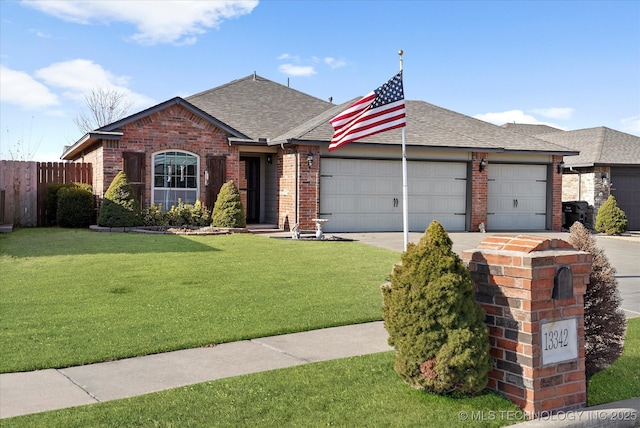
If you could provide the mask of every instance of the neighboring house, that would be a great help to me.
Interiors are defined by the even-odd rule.
[[[161,203],[165,209],[180,200],[191,203],[198,199],[211,209],[221,184],[233,179],[241,190],[248,223],[274,224],[286,231],[298,222],[301,229],[314,229],[316,217],[330,220],[323,228],[326,232],[399,231],[403,230],[402,201],[401,130],[387,131],[329,152],[327,148],[333,133],[329,120],[353,102],[336,105],[258,76],[255,74],[186,98],[174,98],[89,133],[64,152],[62,159],[77,162],[91,162],[94,166],[94,192],[101,197],[117,173],[124,169],[144,206]],[[406,101],[407,118],[406,139],[408,166],[409,230],[421,232],[436,218],[449,231],[478,231],[482,222],[488,230],[560,230],[562,225],[562,175],[558,173],[564,156],[576,156],[578,151],[509,130],[420,101]]]
[[[571,131],[564,131],[542,125],[505,124],[503,127],[525,133],[580,152],[579,156],[565,157],[562,201],[585,201],[594,207],[595,214],[610,194],[614,196],[618,204],[628,217],[628,230],[640,230],[640,137],[603,127],[590,128]]]

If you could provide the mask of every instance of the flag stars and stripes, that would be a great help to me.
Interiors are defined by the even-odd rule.
[[[406,126],[404,95],[402,83],[402,70],[390,80],[349,107],[330,121],[334,129],[334,135],[327,150],[331,151],[347,143],[356,141],[381,132]]]

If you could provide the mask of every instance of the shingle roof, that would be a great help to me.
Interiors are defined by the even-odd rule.
[[[500,126],[506,129],[522,133],[531,136],[535,136],[547,133],[552,133],[562,131],[562,129],[552,127],[547,125],[507,123]]]
[[[516,132],[421,101],[406,100],[407,125],[405,129],[405,140],[407,145],[431,147],[444,147],[482,149],[493,151],[532,151],[576,155],[574,151],[562,146]],[[328,121],[359,98],[350,101],[326,111],[312,119],[273,139],[273,144],[290,140],[324,142],[330,141],[333,134],[333,129]],[[397,129],[368,137],[361,141],[374,144],[401,144],[401,130]]]
[[[334,106],[331,102],[322,100],[254,74],[185,98],[190,103],[253,139],[265,138],[271,139],[303,123]]]
[[[605,127],[592,128],[539,135],[538,138],[580,151],[579,156],[566,158],[565,162],[567,166],[590,166],[601,164],[635,165],[640,164],[640,137],[618,131]]]

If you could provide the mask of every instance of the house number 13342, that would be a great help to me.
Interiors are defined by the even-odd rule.
[[[540,341],[543,365],[576,359],[578,355],[577,320],[573,318],[543,323],[541,324]]]
[[[543,346],[545,351],[554,350],[561,347],[568,347],[568,341],[569,331],[567,327],[563,329],[554,329],[545,333],[544,334]]]

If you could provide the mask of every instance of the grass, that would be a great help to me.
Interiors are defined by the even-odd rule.
[[[272,334],[380,319],[380,286],[399,254],[353,243],[292,242],[247,235],[215,237],[187,237],[127,234],[100,234],[79,230],[39,229],[20,231],[0,237],[0,329],[1,364],[4,372],[32,366],[55,367],[75,364],[76,354],[83,355],[79,359],[109,359],[120,353],[131,355]],[[2,426],[100,427],[129,426],[442,426],[503,426],[522,421],[523,415],[514,404],[495,393],[455,398],[423,393],[407,387],[393,371],[393,353],[389,352],[319,363],[203,383],[132,398],[2,420]],[[589,406],[640,396],[640,318],[629,320],[623,355],[610,367],[589,380]]]
[[[190,427],[205,426],[228,427],[285,427],[358,426],[393,427],[430,426],[447,427],[470,426],[499,426],[521,421],[523,416],[514,404],[494,393],[473,397],[454,398],[425,393],[412,389],[402,382],[393,370],[393,352],[364,356],[312,364],[199,384],[147,395],[92,405],[2,420],[5,427],[84,427],[171,426]]]
[[[630,398],[640,397],[640,318],[627,319],[627,329],[623,352],[622,356],[615,361],[610,367],[596,374],[590,379],[588,387],[588,405],[591,406],[618,401]]]
[[[401,256],[397,253],[353,242],[319,242],[280,240],[248,234],[217,236],[183,236],[128,233],[98,233],[87,230],[53,229],[23,229],[0,237],[0,373],[63,367],[292,332],[372,321],[381,319],[380,286]]]
[[[474,397],[448,397],[420,392],[405,385],[393,370],[393,351],[376,354],[312,364],[208,382],[141,396],[91,405],[12,418],[1,420],[4,427],[24,427],[41,426],[54,427],[201,426],[240,427],[271,426],[302,426],[309,427],[332,426],[349,426],[401,427],[422,426],[455,427],[462,426],[485,427],[504,426],[523,421],[525,415],[511,402],[495,393],[488,393]],[[640,318],[629,320],[623,355],[610,367],[594,376],[589,383],[589,405],[593,405],[640,396],[639,362],[640,352]]]

